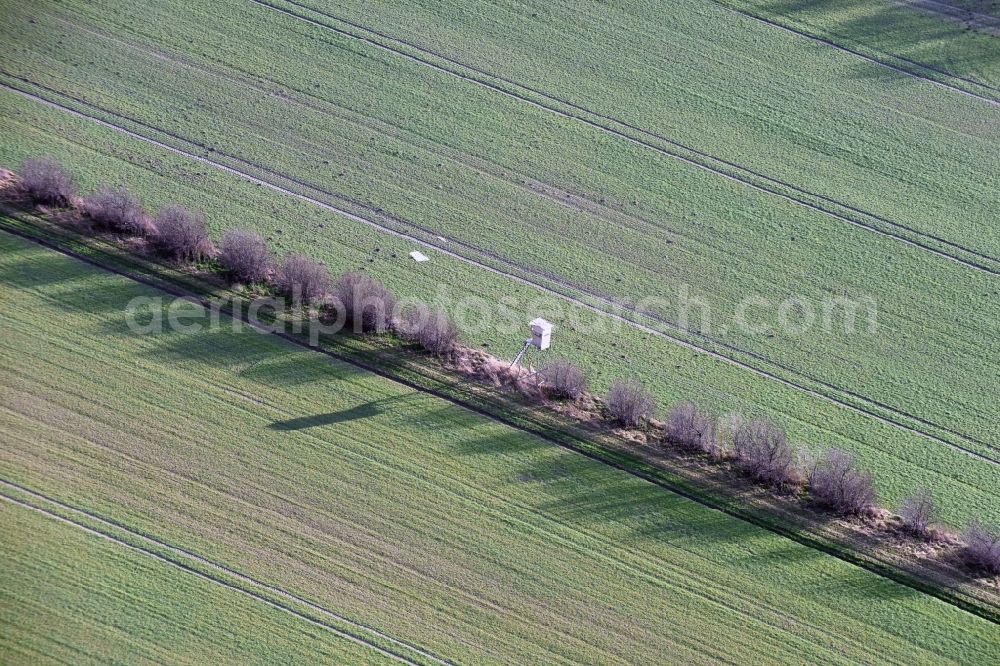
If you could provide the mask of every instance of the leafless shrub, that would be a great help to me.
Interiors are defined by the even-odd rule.
[[[346,323],[351,325],[356,333],[384,333],[393,327],[392,316],[396,306],[396,299],[393,293],[380,282],[363,273],[351,272],[343,275],[334,287],[334,295],[346,318]]]
[[[665,432],[668,441],[687,449],[715,455],[719,455],[721,448],[717,442],[715,422],[711,416],[700,411],[693,402],[686,401],[676,405],[672,410],[667,420]]]
[[[68,206],[75,192],[75,187],[71,177],[54,158],[47,157],[27,159],[22,165],[19,176],[22,190],[30,198],[33,203],[60,206]]]
[[[633,427],[639,425],[643,420],[651,417],[655,411],[656,405],[655,400],[651,394],[646,390],[641,382],[637,380],[616,380],[611,387],[607,396],[607,405],[610,412],[617,422],[627,427]]]
[[[304,255],[296,253],[286,257],[276,275],[276,285],[278,290],[295,298],[300,298],[306,301],[316,301],[330,292],[330,278],[326,267]]]
[[[482,351],[465,348],[459,348],[454,360],[454,366],[463,374],[474,377],[489,383],[498,388],[513,382],[514,370],[510,365]]]
[[[771,422],[759,419],[740,423],[733,435],[733,445],[738,464],[756,481],[774,486],[788,488],[798,486],[801,482],[801,477],[795,463],[796,457],[783,430]]]
[[[587,381],[585,376],[577,365],[566,359],[554,359],[543,367],[540,374],[544,382],[545,391],[551,396],[557,398],[574,400],[581,396],[587,389]]]
[[[973,521],[963,533],[962,537],[965,544],[964,554],[967,564],[972,568],[992,574],[1000,574],[1000,530],[979,521]]]
[[[875,506],[877,495],[871,475],[858,469],[853,454],[834,448],[822,455],[809,471],[809,488],[812,499],[817,503],[838,513],[848,515],[860,515],[870,512]]]
[[[83,200],[82,211],[99,226],[118,233],[139,236],[150,236],[155,234],[156,229],[145,213],[139,200],[123,187],[115,188],[104,186]]]
[[[521,368],[519,367],[512,370],[513,378],[513,386],[519,392],[522,397],[535,404],[541,404],[544,400],[545,395],[540,376],[535,372],[527,368]]]
[[[933,536],[932,525],[937,521],[937,509],[935,501],[931,493],[925,489],[918,489],[914,494],[903,500],[899,509],[899,513],[906,528],[915,535],[923,539],[929,539]]]
[[[730,413],[718,419],[715,425],[715,449],[713,456],[720,459],[730,457],[734,451],[734,441],[737,433],[747,421],[742,416],[736,413]]]
[[[223,236],[221,247],[220,262],[230,273],[235,280],[247,283],[257,283],[266,281],[272,269],[273,264],[271,255],[263,239],[255,232],[243,230],[227,230]]]
[[[400,327],[400,331],[403,336],[418,343],[427,351],[439,356],[444,356],[454,352],[458,342],[458,328],[446,312],[439,310],[433,310],[425,305],[421,304],[408,310]]]
[[[203,215],[190,212],[181,206],[168,206],[158,212],[155,222],[157,231],[156,246],[159,252],[170,259],[181,262],[201,261],[210,257],[215,253],[215,249],[209,237],[205,224],[205,219]]]

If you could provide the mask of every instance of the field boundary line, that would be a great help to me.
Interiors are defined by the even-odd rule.
[[[717,341],[702,334],[694,334],[655,315],[637,310],[622,303],[551,276],[538,273],[459,241],[445,241],[479,255],[484,261],[495,261],[505,265],[507,269],[496,267],[448,248],[444,245],[390,227],[347,210],[248,173],[208,157],[187,151],[27,91],[0,82],[0,88],[179,155],[243,178],[253,183],[306,202],[394,236],[409,240],[458,260],[582,307],[589,311],[636,328],[646,333],[669,340],[687,349],[707,355],[816,398],[821,399],[882,423],[914,434],[987,463],[1000,466],[1000,460],[904,422],[906,420],[935,429],[987,450],[994,450],[994,446],[870,399],[804,375],[760,355]],[[735,354],[741,354],[848,397],[840,398],[781,376],[776,371],[764,369],[685,339],[679,335],[693,335]],[[208,150],[215,156],[222,156],[317,193],[357,205],[348,199],[320,190],[316,187],[220,152]],[[434,233],[397,218],[391,218],[396,222],[429,235]],[[153,127],[144,126],[148,129],[185,143],[191,142]],[[67,96],[26,80],[22,82],[63,97]],[[630,317],[627,313],[644,318],[665,330]],[[577,292],[582,298],[563,292],[559,288]],[[81,100],[70,98],[74,103],[91,106]],[[603,304],[602,308],[585,299],[592,299]],[[539,279],[552,281],[555,285],[542,283]],[[849,399],[858,401],[867,407],[851,403]],[[101,109],[97,109],[110,116],[119,116]],[[378,213],[363,205],[367,213]],[[514,273],[510,269],[525,273],[528,277]],[[882,409],[886,414],[876,413],[873,409]]]
[[[663,468],[653,466],[627,453],[616,452],[584,437],[543,424],[528,425],[442,390],[392,372],[384,367],[322,346],[313,346],[292,334],[271,330],[261,330],[295,345],[371,373],[400,385],[429,395],[486,418],[630,475],[696,503],[838,559],[920,593],[926,594],[1000,626],[1000,609],[992,604],[983,604],[981,600],[972,601],[957,590],[926,581],[917,574],[874,557],[864,555],[842,544],[749,512],[699,489],[696,484]],[[0,223],[0,230],[84,263],[143,285],[206,306],[206,300],[163,278],[163,282],[126,271],[40,237]],[[224,307],[222,313],[253,325],[242,313],[238,316]],[[424,379],[448,388],[455,387],[425,375]],[[0,485],[10,483],[0,477]]]
[[[43,514],[62,523],[70,525],[147,556],[205,580],[242,594],[335,634],[340,637],[376,651],[399,662],[416,666],[422,666],[421,658],[440,666],[452,666],[451,662],[445,661],[428,652],[369,627],[352,621],[314,603],[274,586],[262,582],[186,550],[149,536],[85,510],[77,508],[8,480],[0,477],[0,484],[6,491],[0,490],[0,499]],[[313,612],[350,628],[353,633],[313,618],[294,608],[293,604],[304,606]],[[393,652],[365,637],[366,633],[399,649],[403,654]],[[101,527],[95,527],[56,512],[45,506],[57,508],[64,514],[81,516]],[[236,580],[245,587],[198,569],[199,566]],[[32,500],[37,504],[9,495],[11,490]],[[136,543],[115,535],[115,531],[125,535]],[[268,598],[264,592],[282,600]],[[412,652],[415,656],[406,655],[406,651]]]
[[[416,51],[424,57],[405,52],[365,35],[359,35],[274,4],[269,0],[247,0],[267,9],[365,43],[430,68],[565,118],[577,121],[646,149],[651,150],[756,190],[782,199],[875,234],[901,242],[978,271],[1000,277],[1000,259],[928,232],[923,232],[903,224],[764,174],[735,162],[713,155],[613,117],[593,111],[583,106],[453,59],[430,50],[292,0],[280,0],[302,11],[306,11]],[[481,80],[485,77],[527,92],[548,102],[532,99],[516,91],[509,90],[494,82]],[[666,144],[668,148],[631,135],[627,131],[634,132]],[[574,111],[623,128],[610,127],[587,117],[578,116]],[[800,199],[795,195],[814,198],[818,203]],[[433,62],[423,57],[435,58],[450,66]],[[956,252],[952,254],[933,244],[939,244]],[[858,215],[870,221],[851,218],[848,214]],[[463,69],[473,73],[451,70],[449,66]],[[825,208],[823,204],[847,213]],[[688,155],[678,154],[677,150],[686,151]],[[782,187],[795,193],[781,192]]]

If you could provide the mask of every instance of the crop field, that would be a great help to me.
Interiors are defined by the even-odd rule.
[[[438,278],[445,281],[456,298],[476,296],[497,300],[507,296],[526,302],[535,298],[531,290],[488,275],[443,256],[435,259],[435,274],[414,271],[406,262],[388,259],[394,251],[402,257],[411,246],[367,229],[339,227],[335,236],[317,225],[330,224],[330,216],[315,208],[246,184],[160,150],[143,150],[143,145],[9,94],[0,96],[0,122],[11,135],[23,136],[31,148],[71,156],[93,179],[87,185],[123,178],[139,191],[158,193],[151,205],[184,200],[207,211],[216,226],[236,226],[248,220],[260,220],[263,232],[274,234],[278,251],[312,251],[321,246],[329,249],[329,263],[333,272],[366,266],[407,297],[423,297],[436,291]],[[653,368],[661,362],[669,370],[648,372],[644,375],[665,402],[695,395],[711,399],[720,410],[770,414],[788,426],[793,437],[800,441],[825,443],[859,451],[865,463],[876,471],[884,497],[891,502],[922,484],[934,488],[941,498],[946,519],[959,523],[970,515],[997,516],[995,475],[992,467],[916,435],[889,426],[734,367],[661,338],[626,327],[613,331],[618,349],[635,366]],[[565,344],[590,361],[597,377],[613,378],[624,363],[604,347],[610,336],[579,335],[563,329]],[[565,311],[565,320],[579,322],[581,328],[599,329],[598,316],[549,298],[536,301],[542,312]],[[299,238],[275,232],[294,220]],[[260,218],[261,209],[269,212],[268,218]]]
[[[942,19],[942,11],[946,17],[950,6],[976,12],[989,12],[988,2],[952,0],[926,3],[930,8],[906,7],[906,2],[851,0],[826,0],[814,3],[790,3],[771,0],[722,0],[722,4],[864,53],[884,62],[993,100],[1000,100],[1000,61],[997,57],[996,27],[986,30],[970,30],[964,22]],[[985,21],[986,26],[1000,26],[1000,17]]]
[[[668,8],[560,5],[469,7],[463,3],[408,6],[404,17],[391,3],[265,4],[232,0],[201,8],[174,1],[157,5],[41,2],[6,9],[9,49],[0,72],[4,84],[186,152],[181,156],[9,91],[0,93],[4,134],[0,163],[11,168],[29,154],[53,153],[75,168],[86,184],[125,182],[153,205],[175,200],[206,210],[214,230],[249,225],[266,232],[278,252],[306,249],[335,268],[366,266],[402,294],[426,298],[439,292],[519,303],[518,316],[544,314],[559,325],[556,350],[586,366],[598,391],[627,372],[644,378],[665,404],[690,396],[717,410],[774,415],[803,444],[853,449],[876,475],[889,505],[921,484],[935,489],[949,521],[998,516],[996,402],[999,247],[991,226],[998,199],[998,111],[988,103],[733,14],[714,3],[671,3]],[[876,299],[878,329],[747,332],[728,324],[747,293],[820,304],[832,298]],[[429,270],[418,271],[386,256],[412,249],[410,244],[315,205],[318,200],[458,254],[468,262],[434,251]],[[671,299],[648,316],[624,312],[655,331],[617,326],[582,305],[609,312],[652,294]],[[505,317],[469,336],[500,355],[512,354],[520,334]],[[713,310],[712,322],[680,331],[676,292],[683,285]],[[213,164],[232,168],[312,199],[304,203],[215,172]],[[626,32],[643,46],[623,48],[616,36]],[[760,312],[764,324],[775,325],[775,312]],[[575,306],[541,288],[576,299]],[[739,30],[718,28],[738,19]]]
[[[0,516],[4,537],[0,542],[0,555],[4,563],[4,583],[0,588],[0,660],[5,664],[107,663],[242,664],[272,664],[276,662],[378,664],[396,663],[367,647],[331,635],[285,613],[205,581],[72,526],[63,525],[32,510],[1,501]]]
[[[234,227],[259,231],[277,257],[303,251],[337,273],[366,270],[404,299],[434,300],[458,319],[465,344],[509,360],[520,347],[528,320],[541,315],[556,325],[552,352],[528,354],[531,365],[559,355],[580,364],[597,394],[622,377],[641,378],[662,407],[691,398],[715,415],[764,416],[783,426],[796,446],[846,449],[875,477],[879,505],[893,510],[919,486],[933,491],[945,527],[1000,520],[1000,234],[1000,37],[985,14],[964,25],[947,7],[985,3],[889,0],[798,3],[767,0],[590,1],[174,0],[0,0],[0,168],[16,170],[25,158],[51,154],[72,172],[84,194],[102,184],[125,185],[151,210],[174,202],[205,213],[213,238]],[[1000,661],[996,624],[897,581],[780,535],[787,515],[754,525],[643,479],[559,447],[555,435],[534,435],[323,354],[223,322],[221,329],[136,335],[126,327],[127,302],[165,294],[3,232],[33,223],[4,204],[0,220],[0,550],[6,580],[0,595],[0,661],[347,663],[992,663]],[[931,577],[940,551],[899,542]],[[641,449],[627,432],[616,451]],[[407,257],[416,248],[431,258],[419,265]],[[856,522],[857,548],[870,548]]]
[[[251,331],[235,332],[226,320],[218,330],[140,335],[129,333],[121,303],[158,294],[147,288],[4,234],[0,236],[3,335],[0,342],[0,423],[7,438],[0,460],[1,494],[22,501],[73,507],[120,530],[190,553],[451,663],[617,663],[634,660],[820,662],[990,663],[998,658],[995,626],[958,609],[434,398]],[[262,658],[293,640],[302,654],[350,655],[353,645],[332,643],[322,631],[279,613],[128,550],[4,502],[4,559],[15,580],[30,580],[39,566],[57,579],[51,587],[17,586],[23,596],[4,602],[4,621],[27,632],[24,614],[41,602],[65,599],[64,611],[107,618],[106,629],[138,636],[122,649],[158,650],[143,622],[184,623],[185,608],[212,602],[216,624],[185,640],[195,659],[229,622],[255,620],[263,635],[250,645],[233,645],[221,659]],[[72,622],[56,634],[65,650],[94,651],[101,636],[80,634]],[[124,577],[131,603],[105,598]],[[65,580],[72,553],[75,576]]]
[[[690,0],[672,3],[621,3],[617,6],[580,2],[471,4],[452,1],[407,3],[274,0],[273,4],[342,28],[354,24],[353,34],[380,33],[395,38],[457,62],[536,91],[645,131],[645,139],[667,138],[798,187],[997,257],[997,240],[988,233],[989,210],[997,195],[989,191],[996,158],[996,106],[880,67],[810,40],[740,16],[713,2]],[[995,44],[987,40],[982,60],[997,68]],[[820,2],[816,11],[832,12],[839,3]],[[766,8],[780,3],[743,3]]]

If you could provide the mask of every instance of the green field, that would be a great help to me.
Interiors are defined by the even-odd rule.
[[[30,510],[0,500],[0,556],[3,562],[4,580],[0,590],[0,661],[9,665],[128,663],[216,664],[333,663],[370,664],[396,663],[391,659],[235,592],[202,580],[99,537],[59,523]]]
[[[998,658],[995,625],[933,599],[438,400],[254,332],[210,331],[137,336],[126,330],[123,303],[154,291],[2,234],[0,241],[3,335],[0,339],[0,425],[7,438],[0,460],[0,477],[241,572],[446,659],[466,663],[531,663],[656,661],[741,662],[987,663]],[[4,550],[24,568],[23,521],[4,519]],[[18,598],[3,610],[24,631],[31,605]],[[29,550],[41,563],[66,557],[66,547]],[[156,585],[155,565],[137,563],[147,584]],[[122,627],[142,620],[125,614]]]
[[[827,0],[815,3],[792,3],[773,0],[720,0],[722,4],[853,49],[887,63],[994,100],[1000,99],[1000,61],[997,57],[996,36],[979,31],[969,30],[958,22],[943,20],[930,11],[903,7],[901,3],[888,0]],[[949,0],[942,4],[988,13],[988,2]]]
[[[794,293],[815,304],[832,297],[877,297],[878,333],[811,330],[801,335],[710,331],[715,341],[688,332],[670,334],[949,442],[996,457],[998,342],[997,278],[756,190],[645,148],[331,31],[339,22],[313,26],[259,5],[232,1],[201,9],[174,2],[151,8],[127,3],[113,12],[101,3],[40,3],[10,8],[4,30],[13,45],[1,69],[114,112],[115,117],[4,76],[8,82],[216,160],[229,154],[312,185],[306,192],[378,219],[372,207],[403,219],[402,228],[431,241],[438,234],[468,244],[478,260],[594,303],[587,293],[631,301],[688,285],[724,325],[748,292],[780,300]],[[649,18],[649,7],[596,8],[569,21],[567,6],[465,10],[458,6],[410,7],[408,24],[387,5],[367,4],[362,12],[343,5],[344,18],[370,23],[443,53],[753,168],[980,253],[1000,256],[991,225],[997,201],[997,112],[980,102],[907,77],[857,76],[865,62],[751,21],[726,30],[734,15],[710,3],[671,3],[669,21]],[[475,295],[492,304],[507,296],[519,302],[521,320],[543,314],[559,325],[556,351],[579,358],[599,391],[622,374],[639,374],[666,404],[690,396],[718,410],[773,415],[804,445],[851,448],[877,476],[885,502],[891,505],[918,485],[930,486],[943,500],[946,519],[958,525],[972,515],[1000,516],[995,466],[639,330],[584,332],[598,317],[495,274],[439,255],[420,272],[400,259],[413,245],[269,191],[3,91],[0,164],[13,167],[29,154],[52,153],[73,167],[89,188],[102,181],[127,182],[153,206],[174,200],[205,209],[214,230],[249,225],[265,231],[278,251],[307,250],[338,270],[365,266],[402,294],[427,298],[444,285],[454,297]],[[624,26],[657,56],[685,66],[641,68],[615,38]],[[494,324],[468,339],[510,356],[522,334]],[[539,51],[512,42],[545,29],[545,71],[528,67]],[[463,34],[437,33],[446,24]]]
[[[970,11],[996,17],[1000,17],[1000,4],[995,0],[951,0],[948,4]]]
[[[279,251],[315,251],[317,247],[330,247],[329,264],[334,272],[366,267],[405,296],[422,298],[435,293],[441,278],[456,297],[515,298],[524,303],[536,298],[532,291],[442,256],[436,256],[434,273],[414,270],[407,259],[390,259],[391,251],[403,257],[412,246],[359,227],[338,226],[334,234],[329,229],[332,217],[323,211],[202,168],[160,150],[148,150],[141,144],[10,95],[0,95],[5,113],[0,121],[14,135],[24,135],[35,149],[72,156],[73,164],[92,176],[87,184],[124,177],[140,191],[158,193],[154,202],[184,201],[208,211],[213,222],[221,227],[242,225],[253,219],[272,234],[293,219],[301,232],[299,240],[275,235]],[[993,469],[941,446],[732,367],[703,354],[694,354],[668,341],[627,328],[613,332],[619,350],[626,352],[631,371],[641,371],[665,403],[695,395],[723,410],[770,415],[787,425],[793,437],[800,442],[821,442],[858,451],[864,463],[876,472],[885,501],[894,502],[920,484],[933,488],[942,500],[945,518],[958,525],[970,515],[1000,516]],[[609,355],[605,346],[611,335],[580,335],[561,328],[561,348],[574,347],[602,385],[622,372],[623,361],[616,355]],[[538,302],[541,312],[566,311],[565,319],[593,326],[593,316],[551,298]],[[497,339],[490,335],[495,349],[512,354],[516,334]],[[656,369],[661,362],[669,371]],[[261,218],[261,209],[271,214]]]
[[[990,231],[990,212],[997,203],[995,184],[998,111],[996,107],[887,70],[806,39],[741,17],[712,2],[689,0],[669,3],[507,2],[472,4],[454,0],[409,3],[307,0],[300,3],[423,47],[462,62],[796,185],[998,257],[1000,243]],[[995,43],[984,38],[983,61],[998,68]],[[652,190],[651,183],[616,172],[615,176]],[[822,2],[818,11],[831,11],[838,3]],[[276,0],[277,6],[294,6],[289,0]],[[888,3],[878,1],[867,5],[884,8]]]

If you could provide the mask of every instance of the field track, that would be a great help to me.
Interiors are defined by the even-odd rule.
[[[948,20],[953,20],[979,31],[995,36],[1000,37],[1000,18],[960,8],[934,0],[893,0],[897,4],[919,8],[936,14]]]
[[[396,218],[389,220],[405,228],[396,229],[317,198],[321,196],[345,201],[345,198],[300,181],[217,151],[211,154],[225,157],[240,165],[235,167],[135,132],[121,125],[102,119],[19,88],[0,83],[1,88],[182,156],[227,172],[282,194],[288,195],[381,231],[415,242],[482,269],[529,286],[630,326],[733,365],[786,386],[927,439],[992,465],[1000,465],[1000,460],[985,452],[995,450],[994,446],[849,391],[815,379],[752,352],[748,352],[706,336],[686,331],[662,318],[630,308],[598,292],[587,290],[551,275],[543,275],[467,244],[451,241],[437,242],[430,231]],[[129,119],[122,119],[187,144],[185,139]],[[379,211],[346,200],[370,215],[385,218]],[[312,196],[291,189],[275,180],[308,189]],[[751,361],[766,363],[778,369],[772,370],[754,365]],[[458,245],[475,257],[449,249]],[[260,173],[261,178],[246,171],[247,166]],[[91,106],[81,101],[70,98],[76,104]],[[113,113],[98,109],[101,113],[116,117]],[[701,341],[685,339],[681,334],[693,337]],[[45,88],[28,81],[23,82],[38,88]],[[794,377],[781,376],[780,371]],[[955,437],[958,441],[951,441],[947,436]]]
[[[4,282],[0,421],[8,435],[0,460],[0,510],[7,510],[12,584],[0,598],[0,623],[20,629],[0,638],[0,654],[47,654],[55,645],[87,656],[114,645],[99,630],[181,659],[183,642],[223,658],[227,642],[189,627],[219,627],[223,638],[254,654],[351,651],[351,660],[429,666],[653,660],[873,663],[989,663],[997,659],[1000,589],[965,565],[961,541],[918,548],[904,537],[899,500],[916,487],[933,490],[943,529],[997,519],[1000,442],[992,400],[1000,247],[990,228],[1000,86],[989,58],[989,35],[959,35],[953,51],[843,28],[829,17],[876,15],[842,0],[828,13],[798,12],[754,0],[707,0],[599,11],[581,6],[513,4],[473,10],[451,0],[409,7],[320,0],[240,0],[205,9],[172,1],[160,7],[55,1],[12,16],[10,63],[0,63],[1,158],[12,188],[0,200],[0,281]],[[300,251],[336,275],[357,270],[381,279],[404,303],[436,293],[485,303],[479,329],[455,314],[463,345],[506,359],[514,355],[496,318],[508,298],[553,321],[561,332],[556,354],[578,359],[596,396],[610,376],[640,380],[658,402],[654,431],[670,406],[690,397],[713,413],[774,420],[794,442],[801,471],[831,446],[850,452],[879,488],[877,526],[830,519],[808,487],[788,499],[753,485],[728,460],[720,467],[621,431],[471,380],[397,340],[323,334],[318,345],[298,325],[267,327],[245,311],[244,286],[203,277],[205,265],[170,268],[151,255],[153,240],[81,231],[88,193],[105,184],[126,186],[150,213],[177,202],[202,214],[211,238],[246,225],[263,239],[275,264]],[[700,327],[647,291],[680,282],[714,298],[703,310],[713,314],[758,295],[797,291],[795,317],[815,322],[812,295],[845,304],[845,333],[745,330],[705,315]],[[26,159],[54,155],[76,181],[72,208],[28,207],[17,178]],[[213,310],[213,328],[194,337],[175,326],[154,336],[136,336],[134,315],[170,313],[171,301]],[[957,17],[933,16],[935,1],[882,0],[878,15],[896,36],[914,23],[955,36]],[[857,298],[869,301],[867,334],[856,331]],[[411,248],[438,253],[428,265],[409,262]]]
[[[553,437],[545,429],[532,428],[493,412],[485,410],[442,391],[394,375],[378,367],[322,347],[312,347],[296,336],[280,331],[264,331],[291,343],[410,388],[430,395],[571,452],[623,472],[710,509],[717,511],[846,562],[921,593],[930,595],[996,624],[1000,624],[1000,618],[994,610],[955,596],[938,587],[919,584],[911,577],[838,548],[834,548],[803,533],[752,517],[667,482],[662,479],[579,447],[565,440]],[[207,307],[207,302],[178,288],[170,286],[102,264],[88,257],[11,229],[0,227],[4,231],[97,268]],[[0,486],[8,486],[30,494],[37,494],[0,478]],[[246,315],[239,313],[239,320],[250,326],[254,325]],[[89,515],[78,509],[66,507],[78,513]],[[58,503],[40,494],[41,499]],[[335,613],[323,611],[331,616],[339,618]],[[269,588],[264,583],[258,583],[263,588]],[[209,563],[220,570],[225,568]]]
[[[443,666],[451,664],[420,649],[365,626],[358,624],[331,611],[280,589],[258,581],[195,554],[134,531],[93,514],[73,507],[0,478],[0,483],[8,492],[0,491],[0,500],[41,513],[55,520],[85,531],[174,567],[205,580],[246,595],[257,601],[288,613],[313,625],[331,632],[343,638],[376,651],[401,663],[419,666],[423,662],[413,660],[406,652],[415,653],[426,661]],[[309,617],[288,606],[284,606],[269,599],[253,589],[262,590],[302,606],[357,631],[353,635],[334,626]],[[190,563],[236,578],[251,589],[245,589],[193,568]],[[365,638],[366,633],[400,648],[399,652],[391,652]],[[65,513],[81,516],[100,525],[100,530],[55,512],[60,509]],[[36,504],[30,504],[9,495],[11,489],[31,497]],[[113,530],[126,533],[130,538],[147,546],[143,547],[114,536]],[[150,546],[168,551],[179,559],[172,559],[152,550]]]
[[[378,37],[356,34],[274,5],[264,0],[247,0],[253,3],[310,24],[371,45],[409,60],[563,117],[583,123],[595,129],[741,184],[880,235],[932,253],[940,257],[995,276],[1000,276],[1000,259],[947,240],[936,235],[923,232],[825,196],[816,194],[787,182],[775,179],[741,165],[675,141],[613,117],[593,111],[583,106],[450,58],[407,41],[398,39],[329,13],[323,12],[290,0],[284,2]],[[411,49],[418,54],[404,52],[400,47]],[[653,144],[650,140],[657,141],[670,147]],[[862,220],[851,217],[852,213],[866,219]],[[999,107],[1000,102],[985,100]],[[427,57],[439,60],[442,64],[431,61]],[[628,132],[636,133],[645,138],[634,136]]]
[[[374,132],[418,145],[430,151],[439,151],[449,159],[475,171],[489,174],[519,188],[575,211],[591,212],[613,223],[619,217],[660,230],[665,227],[653,220],[612,208],[580,192],[562,189],[533,179],[527,173],[499,167],[496,163],[460,153],[432,141],[420,142],[421,138],[365,116],[358,116],[350,109],[306,91],[287,87],[281,82],[263,75],[252,77],[243,72],[232,71],[199,63],[174,53],[167,53],[146,45],[130,42],[118,36],[63,19],[57,19],[62,25],[91,34],[97,38],[171,64],[184,67],[256,90],[265,95],[283,95],[261,84],[265,82],[273,86],[297,93],[300,97],[283,97],[289,102],[320,113],[335,113],[351,115],[351,120]]]
[[[1000,106],[1000,100],[993,97],[988,97],[950,85],[937,79],[922,75],[916,72],[896,66],[837,43],[829,39],[809,33],[733,7],[725,3],[716,1],[717,5],[727,10],[763,24],[824,44],[836,50],[856,57],[870,63],[910,77],[916,78],[982,101],[994,106]],[[894,58],[922,69],[978,87],[1000,95],[1000,89],[985,83],[901,56],[892,54]],[[907,1],[899,4],[912,4]]]

